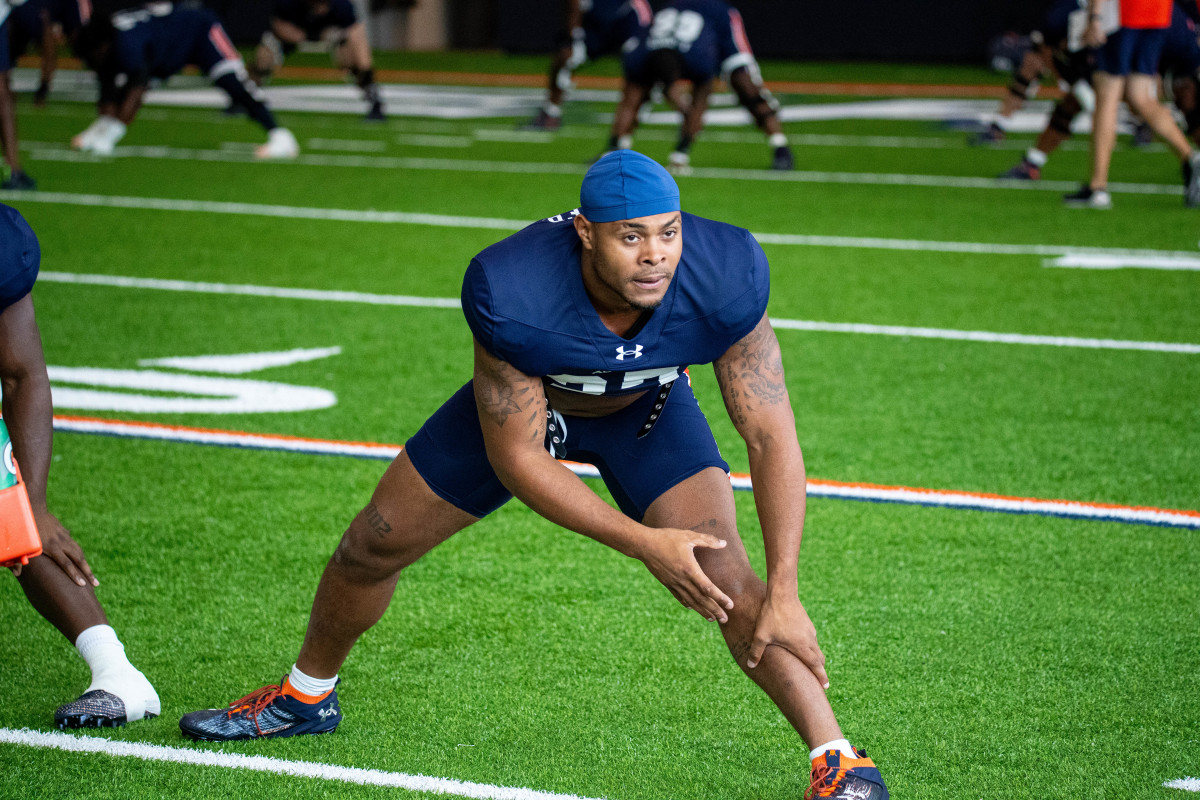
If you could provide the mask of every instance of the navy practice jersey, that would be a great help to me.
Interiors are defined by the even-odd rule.
[[[0,203],[0,312],[16,303],[31,291],[38,275],[40,262],[40,247],[35,235],[16,209]]]
[[[577,211],[541,220],[479,253],[472,261],[465,276],[462,294],[463,310],[475,338],[490,353],[528,375],[545,378],[552,387],[585,394],[625,394],[649,389],[676,380],[688,365],[713,362],[753,329],[765,314],[769,290],[769,271],[765,253],[747,230],[682,213],[683,255],[661,305],[637,333],[627,339],[612,333],[604,325],[585,291],[581,270],[582,245],[572,223]]]
[[[654,14],[647,0],[581,0],[582,22],[591,50],[593,41],[607,43],[606,53],[619,48],[624,42],[645,30],[650,24]]]
[[[1053,0],[1046,12],[1041,28],[1038,33],[1045,44],[1053,49],[1063,46],[1072,51],[1080,49],[1082,36],[1087,20],[1087,0]]]
[[[90,19],[91,9],[90,0],[26,0],[12,9],[11,16],[14,40],[19,36],[21,44],[36,43],[40,44],[44,30],[44,15],[52,22],[60,25],[65,33],[69,34],[77,30]],[[24,51],[24,46],[13,48],[19,52]]]
[[[313,11],[312,4],[304,0],[276,0],[273,10],[274,17],[294,25],[304,31],[306,40],[320,41],[324,31],[330,28],[346,29],[358,22],[353,4],[348,0],[329,0],[318,13]]]
[[[220,63],[240,61],[240,55],[229,39],[213,12],[203,8],[174,7],[169,3],[152,3],[143,7],[114,15],[113,24],[116,31],[114,61],[117,72],[129,75],[129,85],[142,85],[150,78],[165,79],[180,72],[188,65],[197,66],[208,74]]]
[[[740,15],[736,10],[720,0],[676,0],[668,6],[657,12],[651,25],[625,57],[624,68],[627,76],[636,82],[646,84],[654,82],[643,72],[648,55],[655,50],[666,49],[678,51],[684,58],[686,79],[701,83],[744,66],[749,66],[755,63]]]

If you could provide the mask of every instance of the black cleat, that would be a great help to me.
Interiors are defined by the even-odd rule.
[[[381,122],[386,121],[386,114],[383,107],[382,101],[376,100],[371,104],[370,108],[364,118],[366,122]]]
[[[1182,173],[1184,185],[1184,202],[1187,207],[1200,207],[1200,152],[1193,152],[1190,157],[1184,160],[1182,167]]]
[[[1135,148],[1144,148],[1154,143],[1154,133],[1151,127],[1142,120],[1135,124],[1132,140],[1132,143]]]
[[[0,183],[0,189],[22,191],[31,191],[36,189],[36,181],[22,170],[13,170],[8,179]]]
[[[562,121],[561,117],[549,115],[544,109],[539,111],[535,117],[520,126],[518,130],[527,131],[543,131],[552,132],[557,131],[561,128]]]
[[[106,691],[97,689],[87,692],[76,700],[58,708],[54,714],[55,724],[61,729],[78,728],[122,727],[128,722],[125,704],[120,698]],[[146,713],[144,718],[152,718],[156,714]]]
[[[787,145],[783,145],[774,149],[773,159],[771,169],[781,171],[789,171],[794,169],[794,160],[793,153]]]
[[[1092,189],[1085,183],[1075,192],[1063,196],[1063,203],[1070,208],[1087,208],[1108,210],[1112,208],[1111,196],[1106,189]]]
[[[1025,180],[1032,181],[1039,180],[1041,176],[1039,168],[1027,160],[1022,160],[1020,163],[998,176],[999,179]]]
[[[993,122],[985,129],[977,133],[968,140],[968,143],[973,146],[987,146],[994,145],[1003,141],[1006,137],[1005,131],[997,124]]]

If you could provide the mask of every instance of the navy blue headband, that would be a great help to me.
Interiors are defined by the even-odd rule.
[[[674,180],[664,167],[648,157],[637,152],[625,149],[608,153],[594,163],[584,177],[580,194],[580,210],[583,216],[594,222],[610,222],[680,211],[679,190]]]

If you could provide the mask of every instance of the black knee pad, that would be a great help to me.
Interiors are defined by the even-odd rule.
[[[1058,102],[1053,110],[1048,124],[1050,128],[1068,136],[1072,134],[1071,125],[1073,120],[1082,109],[1078,101],[1073,95],[1068,95]]]
[[[1009,93],[1023,100],[1028,99],[1032,80],[1023,78],[1018,71],[1013,73],[1012,81],[1008,87]]]

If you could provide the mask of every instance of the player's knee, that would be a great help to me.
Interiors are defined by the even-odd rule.
[[[1056,104],[1049,120],[1049,128],[1069,136],[1072,132],[1071,123],[1080,110],[1080,104],[1072,97],[1067,97]]]
[[[741,568],[726,571],[713,580],[718,586],[734,603],[734,608],[730,613],[731,622],[742,620],[750,623],[752,632],[753,623],[756,619],[766,596],[766,584],[747,563]]]
[[[343,535],[333,556],[334,561],[345,570],[366,582],[374,582],[391,576],[415,560],[398,539],[392,527],[380,514],[372,502],[357,515]]]

